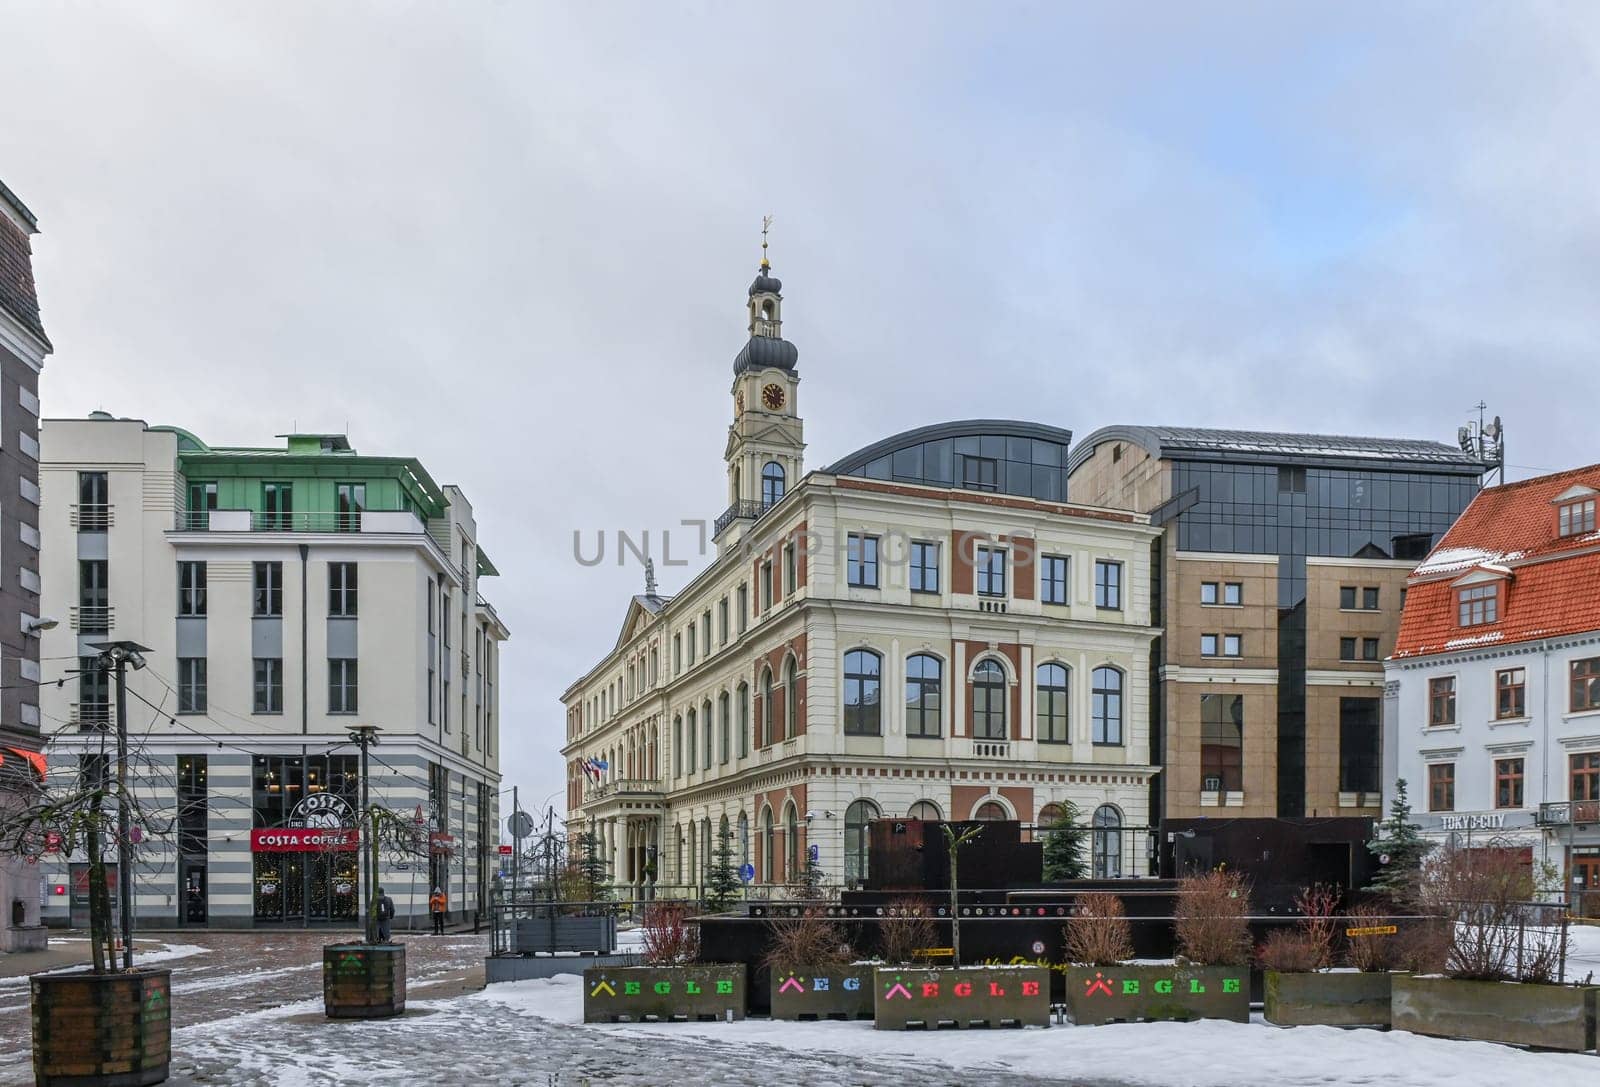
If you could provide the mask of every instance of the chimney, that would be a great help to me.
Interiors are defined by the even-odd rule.
[[[37,295],[32,270],[30,236],[38,232],[35,217],[15,194],[0,181],[0,324],[8,317],[36,341],[28,353],[37,356],[39,361],[52,349],[40,319]],[[3,335],[4,329],[0,327],[0,345],[5,345],[10,337]]]

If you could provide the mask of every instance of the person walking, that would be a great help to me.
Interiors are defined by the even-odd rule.
[[[393,901],[381,887],[378,889],[377,908],[377,935],[379,944],[387,944],[391,942],[391,923],[395,913],[395,907]]]
[[[429,905],[433,926],[433,935],[443,935],[447,904],[446,896],[440,887],[435,887],[429,899]]]

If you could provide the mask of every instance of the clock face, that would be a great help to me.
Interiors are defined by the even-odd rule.
[[[785,404],[785,393],[782,387],[776,384],[768,384],[763,388],[762,395],[763,404],[770,410],[776,411]]]

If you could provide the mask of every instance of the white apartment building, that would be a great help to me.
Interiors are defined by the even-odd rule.
[[[866,874],[866,827],[876,817],[1051,821],[1070,800],[1095,824],[1093,869],[1102,876],[1148,875],[1150,763],[1151,545],[1160,532],[1141,514],[1077,506],[1065,501],[1069,432],[1035,424],[982,420],[923,427],[879,442],[805,476],[795,347],[781,337],[781,286],[764,263],[749,293],[750,339],[735,361],[726,461],[729,507],[715,523],[716,559],[674,597],[648,589],[629,603],[616,644],[565,692],[568,834],[596,833],[613,880],[632,889],[703,886],[724,826],[759,894],[792,879],[813,855],[830,883],[853,884]]]
[[[1559,873],[1562,892],[1586,915],[1600,915],[1600,576],[1600,536],[1596,523],[1600,464],[1484,489],[1410,579],[1396,651],[1387,663],[1384,715],[1386,804],[1398,778],[1406,781],[1416,820],[1434,840],[1515,848]]]
[[[144,922],[231,927],[354,923],[360,909],[354,813],[360,798],[359,750],[348,738],[352,724],[379,726],[368,783],[374,801],[411,817],[426,848],[400,868],[385,859],[379,877],[402,915],[424,916],[431,887],[446,889],[453,917],[468,920],[486,904],[496,854],[499,779],[499,645],[509,634],[480,590],[479,578],[498,573],[478,543],[472,509],[459,487],[437,485],[416,459],[357,455],[343,435],[288,435],[280,448],[211,447],[187,431],[97,413],[89,418],[47,420],[41,424],[45,613],[62,621],[42,639],[48,674],[66,681],[40,689],[52,771],[100,750],[115,710],[111,679],[97,664],[99,643],[130,640],[147,648],[145,669],[128,672],[128,715],[141,803],[154,813],[134,872],[137,917]],[[72,856],[50,865],[45,917],[51,924],[80,923],[86,908],[85,858]]]

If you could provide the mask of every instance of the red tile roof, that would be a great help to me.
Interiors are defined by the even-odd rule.
[[[1577,485],[1600,491],[1600,464],[1482,490],[1411,577],[1394,657],[1403,658],[1600,630],[1600,532],[1558,537],[1556,496]],[[1509,573],[1499,599],[1498,622],[1467,627],[1458,626],[1455,580],[1482,567]]]

